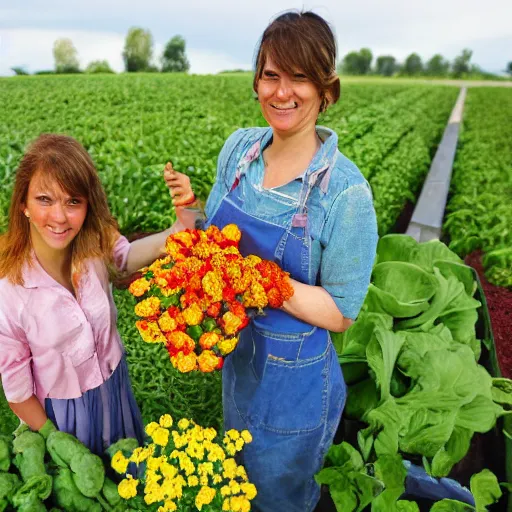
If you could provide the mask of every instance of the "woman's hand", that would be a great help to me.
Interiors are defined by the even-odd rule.
[[[172,198],[172,204],[176,207],[189,205],[195,201],[195,196],[191,186],[190,178],[188,176],[173,169],[172,163],[168,162],[164,169],[163,176]]]

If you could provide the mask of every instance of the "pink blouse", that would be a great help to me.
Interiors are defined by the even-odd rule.
[[[87,262],[85,271],[78,277],[77,298],[45,272],[34,256],[32,265],[26,264],[23,270],[24,286],[13,285],[6,278],[0,279],[0,375],[7,400],[14,403],[22,402],[35,394],[43,405],[46,397],[64,399],[77,398],[87,391],[100,385],[107,380],[117,367],[123,355],[123,346],[116,326],[117,312],[113,299],[107,268],[99,259]],[[126,237],[120,236],[114,247],[114,261],[119,270],[125,270],[130,245]]]

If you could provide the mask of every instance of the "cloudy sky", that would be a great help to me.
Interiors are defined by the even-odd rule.
[[[116,71],[123,71],[122,51],[125,37],[129,27],[138,26],[151,30],[155,43],[155,58],[159,57],[166,42],[174,35],[181,34],[185,39],[192,73],[215,73],[224,69],[242,68],[250,69],[257,40],[273,16],[290,8],[309,8],[326,18],[335,27],[340,57],[351,50],[365,46],[371,48],[374,55],[391,54],[401,60],[414,50],[426,60],[436,52],[452,60],[465,47],[473,50],[473,62],[490,71],[501,72],[512,58],[512,0],[315,0],[306,4],[295,0],[86,0],[0,0],[0,76],[12,74],[10,67],[23,65],[29,72],[53,68],[52,46],[55,40],[64,37],[71,38],[78,51],[80,63],[84,67],[92,60],[107,59]]]

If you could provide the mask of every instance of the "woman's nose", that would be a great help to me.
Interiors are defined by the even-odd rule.
[[[279,98],[283,99],[287,99],[290,95],[292,90],[290,81],[285,78],[283,78],[279,81],[278,88],[276,94]]]
[[[52,219],[56,222],[62,223],[66,222],[67,219],[65,210],[63,206],[60,202],[57,202],[53,205],[52,210]]]

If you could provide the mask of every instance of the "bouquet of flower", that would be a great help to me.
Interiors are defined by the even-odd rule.
[[[173,366],[183,373],[198,369],[203,372],[211,372],[222,368],[224,356],[232,352],[237,345],[239,332],[249,323],[249,315],[268,306],[278,308],[293,295],[293,289],[289,280],[289,275],[273,262],[251,255],[244,258],[238,250],[241,233],[236,225],[230,223],[221,230],[212,225],[205,230],[186,230],[170,235],[166,242],[166,256],[141,270],[142,277],[132,282],[128,290],[140,300],[135,307],[135,313],[142,318],[135,323],[144,342],[166,344]]]
[[[116,472],[126,476],[118,485],[118,491],[129,509],[140,510],[148,509],[163,512],[175,511],[186,512],[205,509],[211,511],[241,511],[246,512],[251,510],[250,502],[257,494],[256,486],[249,482],[244,467],[237,464],[233,456],[253,440],[248,430],[240,432],[231,429],[222,437],[212,428],[203,428],[188,419],[181,419],[173,429],[173,418],[168,414],[161,416],[158,423],[150,422],[145,429],[152,442],[142,447],[130,448],[130,444],[122,440],[110,447],[108,451],[112,454],[111,465]],[[127,472],[130,462],[137,464],[136,478]]]

